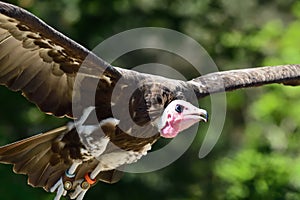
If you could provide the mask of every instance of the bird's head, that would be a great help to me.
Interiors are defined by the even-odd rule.
[[[188,128],[194,124],[200,121],[202,121],[207,122],[208,118],[208,115],[206,110],[200,109],[197,107],[186,101],[182,100],[173,100],[165,109],[162,115],[158,120],[157,122],[157,126],[162,137],[167,138],[174,138],[180,132]]]

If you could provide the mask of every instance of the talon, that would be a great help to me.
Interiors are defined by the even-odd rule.
[[[65,191],[63,185],[63,183],[62,178],[60,178],[55,185],[51,188],[50,189],[51,192],[55,192],[56,190],[56,195],[54,200],[59,200],[63,195],[64,197]]]
[[[78,196],[84,191],[81,186],[81,184],[78,184],[75,189],[74,192],[70,193],[69,195],[70,199],[77,199]]]
[[[68,192],[69,191],[73,189],[73,187],[75,187],[74,183],[74,179],[76,175],[75,170],[76,172],[77,167],[82,163],[78,162],[74,162],[69,169],[65,171],[65,174],[61,176],[61,178],[50,188],[50,192],[56,192],[56,195],[55,200],[59,200],[62,196],[66,196]]]
[[[75,189],[73,193],[69,194],[69,195],[71,199],[82,200],[89,188],[97,182],[96,176],[101,172],[103,168],[102,164],[98,164],[96,168],[90,173],[86,173],[84,176],[84,179],[78,180],[75,181],[77,182],[73,182],[73,187],[75,187]]]
[[[85,179],[77,180],[76,182],[77,184],[74,183],[74,185],[77,185],[73,193],[69,194],[69,195],[71,199],[82,200],[84,196],[90,187],[92,185],[86,180],[86,176],[85,175]],[[92,180],[88,178],[89,181],[93,181]],[[77,182],[78,181],[80,182]]]
[[[79,195],[76,200],[83,200],[84,197],[87,191],[88,190],[83,190]]]
[[[50,188],[50,192],[52,192],[52,193],[56,191],[59,187],[62,182],[62,178],[61,178],[56,182],[57,183]]]

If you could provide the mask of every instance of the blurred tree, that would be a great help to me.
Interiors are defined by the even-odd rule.
[[[146,174],[127,174],[119,183],[112,185],[98,184],[87,194],[86,199],[166,199],[179,200],[188,199],[192,200],[205,199],[282,199],[293,200],[300,199],[300,165],[298,144],[299,139],[300,106],[298,102],[300,93],[299,89],[279,86],[264,87],[227,93],[228,111],[223,133],[213,151],[206,157],[200,160],[197,156],[207,125],[202,125],[198,135],[190,149],[176,162],[164,169]],[[199,42],[208,52],[221,70],[225,70],[275,64],[300,63],[299,39],[300,29],[300,3],[295,0],[275,0],[271,1],[257,0],[248,1],[228,0],[172,0],[112,0],[63,0],[59,1],[43,0],[13,0],[8,2],[18,5],[30,11],[55,28],[81,44],[91,49],[105,39],[115,34],[132,28],[153,26],[174,29],[190,36]],[[39,111],[36,107],[24,99],[20,94],[9,91],[5,87],[0,87],[0,144],[2,145],[64,124],[66,120],[47,116]],[[55,195],[46,193],[39,189],[34,189],[26,185],[26,177],[12,174],[10,166],[0,165],[0,180],[4,182],[0,188],[1,198],[9,200],[22,199],[38,199],[45,200],[52,199]],[[150,56],[134,52],[129,56],[115,62],[118,65],[130,68],[144,62]],[[168,59],[164,62],[177,69],[186,67],[174,59]],[[155,62],[161,58],[154,53],[146,62]],[[209,107],[209,98],[200,101],[203,107]],[[187,73],[187,78],[195,77],[195,74]]]

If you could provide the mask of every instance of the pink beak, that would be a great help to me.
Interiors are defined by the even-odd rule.
[[[197,108],[187,112],[186,112],[183,114],[181,122],[179,124],[179,131],[182,131],[188,128],[194,124],[200,121],[208,122],[208,115],[207,111],[202,109]]]
[[[180,114],[176,116],[173,115],[167,122],[165,126],[161,131],[161,136],[167,138],[172,138],[176,137],[178,133],[188,128],[194,124],[200,121],[208,122],[208,114],[206,110],[200,109],[196,107],[192,109],[186,110],[185,112]]]

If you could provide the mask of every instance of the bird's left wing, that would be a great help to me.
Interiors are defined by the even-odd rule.
[[[108,80],[120,75],[117,70],[83,47],[52,28],[36,17],[28,12],[16,6],[6,3],[0,2],[0,83],[15,91],[21,90],[24,96],[37,105],[44,112],[58,116],[67,116],[72,117],[72,94],[74,81],[78,71],[87,56],[89,57],[87,65],[89,69],[84,71],[97,69],[99,74],[106,76],[103,80]]]

